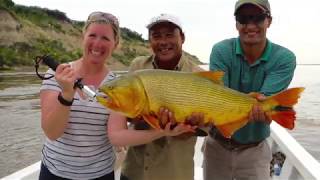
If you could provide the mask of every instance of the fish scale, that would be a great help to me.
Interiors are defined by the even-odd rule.
[[[248,121],[249,114],[255,104],[259,104],[264,112],[272,119],[284,127],[292,130],[294,126],[295,114],[293,107],[297,102],[300,94],[305,88],[292,88],[271,96],[260,102],[248,95],[223,86],[221,80],[224,72],[202,72],[192,73],[162,70],[140,70],[120,77],[112,81],[107,82],[98,90],[107,96],[97,96],[97,100],[103,105],[128,117],[133,118],[140,116],[153,128],[161,128],[157,115],[161,107],[165,107],[174,113],[175,119],[179,122],[183,123],[193,113],[204,113],[204,124],[214,124],[225,137],[230,137],[237,130],[245,125]]]
[[[221,89],[222,85],[214,84],[211,80],[188,73],[180,73],[177,75],[173,72],[161,72],[155,73],[151,76],[146,73],[139,74],[139,78],[143,85],[150,103],[150,111],[157,112],[160,107],[166,107],[171,110],[175,110],[178,106],[181,110],[175,111],[175,116],[178,122],[183,122],[188,115],[193,112],[200,112],[205,114],[205,123],[209,122],[210,118],[208,117],[216,117],[214,122],[210,122],[218,125],[226,122],[226,118],[231,121],[235,120],[234,115],[248,114],[251,106],[250,103],[246,103],[248,97],[244,97],[232,96],[233,94],[226,93]],[[213,109],[209,113],[208,109]]]

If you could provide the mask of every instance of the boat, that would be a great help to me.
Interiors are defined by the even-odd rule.
[[[298,180],[302,179],[309,180],[320,180],[320,163],[298,143],[287,131],[276,123],[271,123],[271,135],[268,140],[268,142],[273,152],[277,152],[280,151],[285,154],[286,158],[282,167],[281,166],[281,171],[272,176],[272,180]],[[34,180],[38,179],[40,168],[40,161],[39,161],[27,167],[17,171],[7,176],[2,178],[1,180]],[[198,138],[196,145],[195,160],[195,169],[194,167],[195,175],[194,180],[203,180],[201,162],[202,164],[202,157],[201,146],[203,142],[204,138]],[[120,180],[120,170],[115,172],[116,180]]]

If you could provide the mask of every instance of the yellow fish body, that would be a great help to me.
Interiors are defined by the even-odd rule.
[[[273,119],[283,126],[290,129],[294,128],[295,113],[292,107],[296,102],[304,88],[295,88],[289,89],[273,96],[268,97],[265,101],[259,102],[254,98],[248,95],[223,86],[221,79],[224,72],[203,72],[193,73],[172,71],[160,70],[141,70],[120,77],[112,81],[106,83],[98,89],[107,96],[98,96],[97,99],[101,104],[115,111],[121,112],[126,116],[132,118],[139,116],[143,117],[145,121],[155,128],[160,128],[157,118],[157,113],[160,107],[166,107],[175,114],[176,121],[183,123],[188,116],[195,112],[204,114],[204,124],[214,124],[225,137],[229,137],[237,130],[245,125],[248,121],[248,116],[253,106],[258,103],[262,106],[263,110]]]

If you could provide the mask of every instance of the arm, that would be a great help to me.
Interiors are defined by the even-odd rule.
[[[150,142],[163,136],[161,132],[156,130],[139,130],[129,129],[128,130],[126,117],[121,115],[120,114],[115,112],[111,112],[108,122],[108,135],[111,142],[111,144],[118,146],[134,145],[138,145]]]
[[[286,60],[282,58],[278,65],[271,70],[267,75],[260,91],[263,94],[252,94],[258,101],[262,101],[266,99],[266,95],[271,95],[279,92],[287,88],[288,88],[289,85],[293,77],[296,64],[295,57],[292,53],[292,56],[287,56]],[[255,105],[250,113],[249,118],[250,121],[261,121],[270,124],[272,120],[269,116],[268,116],[263,112],[262,108],[257,105]]]
[[[133,146],[138,145],[145,144],[165,136],[176,136],[186,132],[190,132],[190,126],[182,124],[177,125],[174,129],[170,130],[171,122],[167,123],[164,129],[158,130],[154,129],[148,130],[140,130],[128,129],[127,124],[126,117],[123,116],[118,113],[114,112],[112,112],[109,117],[108,124],[108,135],[110,140],[113,145],[118,146],[128,146],[126,145]],[[163,114],[163,116],[168,116],[169,112],[165,113],[167,114]]]
[[[145,62],[148,58],[152,58],[151,57],[139,56],[141,57],[137,57],[132,60],[128,69],[128,73],[131,73],[135,71],[140,69],[144,69],[145,67]]]
[[[227,62],[226,62],[228,58],[223,56],[222,53],[223,50],[227,48],[223,47],[220,47],[220,46],[219,42],[218,44],[214,45],[211,52],[210,56],[210,60],[209,69],[211,71],[223,71],[224,73],[223,79],[224,81],[224,85],[227,87],[229,87],[229,71],[230,67],[228,66]]]
[[[280,62],[268,72],[266,76],[263,84],[261,88],[260,93],[265,94],[263,95],[269,96],[277,93],[288,88],[289,85],[293,77],[296,64],[295,57],[293,56],[294,57],[289,57],[286,59],[281,59],[282,62]]]
[[[44,132],[49,139],[54,140],[60,137],[63,133],[67,125],[69,117],[70,110],[70,106],[66,106],[61,104],[57,99],[59,92],[51,90],[44,90],[40,92],[41,114],[41,125]],[[69,101],[73,100],[74,92],[73,85],[75,81],[75,76],[74,72],[68,64],[62,64],[57,67],[55,77],[57,81],[62,88],[62,92],[61,93],[63,98]]]

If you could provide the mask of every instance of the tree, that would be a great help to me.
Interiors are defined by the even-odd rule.
[[[3,6],[9,8],[13,7],[15,5],[13,1],[9,0],[0,0],[0,6]]]

